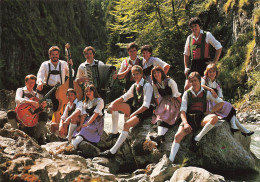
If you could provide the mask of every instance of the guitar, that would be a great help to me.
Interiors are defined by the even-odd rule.
[[[36,108],[30,103],[23,103],[15,108],[16,115],[17,119],[22,125],[27,127],[31,127],[35,126],[38,122],[39,118],[39,114],[42,110],[42,107]],[[53,92],[57,89],[60,84],[61,83],[57,83],[41,100],[38,99],[40,98],[34,97],[29,100],[33,100],[39,102],[39,105],[48,98],[51,94]]]

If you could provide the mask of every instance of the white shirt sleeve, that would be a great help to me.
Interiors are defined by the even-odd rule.
[[[188,96],[187,91],[185,91],[182,97],[182,103],[181,104],[180,111],[184,111],[186,114],[187,110],[187,104]]]
[[[23,94],[23,88],[18,88],[16,92],[16,96],[15,99],[16,105],[17,105],[21,104],[24,100],[28,100],[24,98],[22,98]]]
[[[42,63],[37,74],[37,83],[38,85],[41,81],[43,84],[45,77],[47,77],[48,63],[48,62],[46,61]]]
[[[188,36],[186,40],[184,51],[184,53],[183,54],[187,56],[190,56],[190,52],[189,43],[190,36]]]
[[[206,80],[205,79],[201,77],[201,85],[206,85]]]
[[[74,110],[79,110],[81,114],[82,112],[82,108],[83,104],[82,101],[78,101],[76,105],[76,109]]]
[[[134,96],[133,92],[134,90],[134,85],[136,84],[133,84],[127,92],[122,96],[120,97],[124,99],[124,102],[126,102],[126,101]]]
[[[67,105],[64,111],[62,116],[61,117],[62,120],[66,120],[68,117],[68,105]]]
[[[99,98],[101,99],[98,99],[96,107],[94,111],[94,112],[99,114],[100,115],[104,115],[102,114],[102,110],[104,107],[104,103],[103,99]]]
[[[213,35],[209,32],[207,32],[206,39],[205,41],[208,43],[209,43],[217,50],[221,48],[222,48],[222,46],[219,41],[217,41]]]
[[[172,91],[172,97],[176,97],[176,98],[180,96],[181,96],[181,94],[178,90],[178,87],[176,83],[173,79],[169,79],[168,84]]]
[[[154,57],[153,65],[154,67],[157,66],[161,66],[163,69],[167,64],[168,66],[168,64],[160,59],[161,58]]]
[[[144,94],[143,100],[143,104],[142,106],[149,108],[150,106],[151,101],[153,92],[153,89],[150,83],[146,83],[144,86],[144,91],[143,96]]]
[[[212,101],[217,104],[217,103],[224,102],[220,97],[214,98],[210,91],[207,91],[207,99],[208,99]]]
[[[118,72],[119,73],[123,72],[124,69],[125,71],[126,67],[126,60],[123,60],[121,64],[120,68]]]

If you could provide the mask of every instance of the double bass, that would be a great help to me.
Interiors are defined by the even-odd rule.
[[[81,88],[76,81],[73,80],[72,75],[72,67],[70,63],[69,65],[69,62],[71,58],[71,53],[69,49],[70,48],[70,44],[68,42],[65,46],[65,56],[67,60],[69,67],[69,77],[64,84],[63,84],[57,89],[55,94],[56,98],[59,102],[59,105],[57,111],[53,113],[51,128],[52,132],[53,132],[57,131],[59,127],[60,119],[63,113],[68,102],[67,96],[66,93],[69,88],[74,88],[77,94],[77,99],[80,100],[82,99],[83,95],[82,89]]]

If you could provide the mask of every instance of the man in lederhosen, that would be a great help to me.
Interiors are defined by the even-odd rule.
[[[210,62],[210,51],[209,49],[211,44],[215,49],[216,50],[215,55],[215,56],[212,62],[216,64],[218,61],[222,50],[222,46],[219,41],[217,41],[213,35],[209,32],[204,31],[200,29],[201,24],[201,20],[197,17],[192,17],[189,22],[189,26],[192,32],[192,34],[188,36],[185,44],[184,55],[184,63],[185,69],[184,74],[185,72],[186,77],[192,72],[197,72],[203,77],[205,69]],[[185,84],[184,89],[187,90],[191,86],[188,79],[185,82]]]
[[[129,133],[129,129],[136,126],[142,121],[149,117],[153,114],[153,106],[150,106],[153,93],[153,89],[150,83],[143,78],[143,71],[141,66],[136,65],[132,67],[131,71],[135,82],[125,94],[111,103],[109,107],[111,111],[120,111],[124,113],[127,118],[125,124],[124,122],[123,130],[120,135],[115,144],[111,149],[104,152],[100,154],[100,157],[114,157],[116,152],[126,139],[128,137]],[[133,102],[130,104],[127,103],[127,100],[131,98],[133,98]]]
[[[14,129],[18,129],[18,128],[37,140],[39,144],[44,144],[45,140],[44,129],[48,118],[48,114],[45,112],[40,112],[39,115],[39,120],[37,124],[35,126],[31,127],[26,127],[29,126],[25,123],[22,123],[18,122],[17,117],[17,113],[13,110],[11,110],[7,112],[8,121],[12,126]],[[45,101],[40,104],[39,106],[39,102],[30,99],[35,97],[39,98],[39,96],[33,89],[35,85],[36,81],[36,76],[31,74],[32,75],[27,75],[25,78],[25,86],[21,88],[18,88],[16,92],[15,103],[16,101],[16,107],[20,106],[22,104],[28,103],[30,104],[37,109],[40,107],[43,108],[40,110],[43,110],[46,106],[47,105]]]
[[[201,78],[199,72],[192,72],[188,78],[191,84],[191,88],[184,92],[182,99],[182,105],[181,103],[180,113],[182,121],[174,138],[174,141],[172,145],[170,154],[169,159],[173,162],[178,151],[180,146],[180,143],[185,136],[191,133],[201,129],[201,130],[192,140],[190,149],[194,152],[198,151],[199,143],[203,136],[207,134],[214,126],[218,121],[218,116],[214,113],[219,110],[224,106],[224,102],[220,97],[214,98],[210,91],[204,90],[201,86]],[[207,111],[207,101],[210,100],[217,104],[209,111]]]
[[[39,94],[45,95],[50,90],[58,83],[63,84],[65,83],[65,77],[70,75],[69,74],[69,69],[68,64],[66,61],[60,60],[59,59],[60,50],[58,46],[53,46],[48,50],[50,60],[46,61],[44,61],[41,65],[37,75],[37,89]],[[53,112],[57,111],[59,105],[59,101],[56,99],[55,94],[55,90],[51,95],[50,97],[53,104]],[[73,65],[72,60],[71,61],[70,59],[69,64]]]
[[[113,79],[117,79],[115,78],[121,79],[125,79],[126,81],[124,88],[124,93],[129,90],[129,89],[135,82],[131,72],[132,66],[136,65],[143,66],[143,58],[141,58],[137,55],[138,51],[138,45],[134,42],[132,42],[127,45],[127,49],[129,56],[128,58],[122,61],[120,68],[118,72],[118,73],[113,75]],[[112,114],[112,133],[110,133],[106,141],[110,141],[115,138],[118,138],[119,134],[118,129],[119,115],[118,111],[113,111]],[[130,99],[126,102],[130,105],[133,99]]]

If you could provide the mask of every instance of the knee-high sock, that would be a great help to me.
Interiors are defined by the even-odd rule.
[[[118,111],[113,111],[112,114],[112,133],[114,134],[118,133],[118,127],[119,115]]]
[[[122,132],[117,140],[115,144],[110,150],[111,153],[114,154],[115,154],[120,146],[121,146],[128,136],[128,132],[126,131],[122,131]]]
[[[160,136],[165,135],[165,134],[168,130],[168,128],[160,126],[158,126],[157,128],[158,132],[159,137]]]
[[[172,145],[170,154],[169,159],[173,162],[177,153],[179,149],[180,145],[179,143],[175,143],[175,140]]]
[[[81,136],[77,136],[76,138],[72,140],[72,144],[75,148],[76,150],[78,146],[81,141],[83,141],[83,137]]]
[[[238,128],[236,124],[236,116],[234,115],[231,119],[230,121],[231,127],[231,128],[235,129],[239,129]]]
[[[215,126],[209,123],[207,123],[203,128],[199,134],[194,138],[196,141],[200,141],[202,137],[210,131],[210,130]]]
[[[243,126],[235,116],[236,124],[241,131],[245,133],[249,133],[250,131]]]
[[[74,130],[77,128],[77,124],[74,124],[70,123],[67,137],[69,142],[71,142],[72,137]]]

